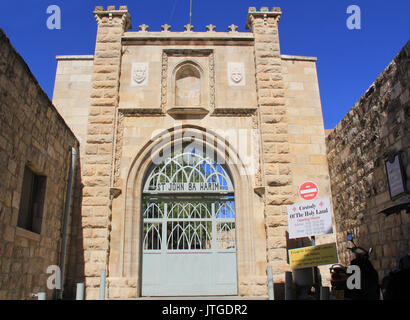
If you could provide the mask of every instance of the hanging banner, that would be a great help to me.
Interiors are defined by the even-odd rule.
[[[292,249],[288,250],[289,256],[289,260],[291,268],[294,269],[312,267],[316,266],[330,264],[338,263],[336,243],[330,243],[321,245]]]
[[[307,201],[287,206],[288,212],[288,223],[289,239],[328,234],[332,233],[333,229],[331,215],[330,198],[321,198],[315,200]]]

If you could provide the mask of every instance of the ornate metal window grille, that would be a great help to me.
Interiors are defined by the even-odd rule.
[[[202,155],[194,150],[182,153],[175,153],[153,169],[148,177],[144,187],[144,193],[197,193],[212,192],[210,193],[230,192],[234,191],[233,186],[228,174],[220,164],[216,164],[211,158]]]
[[[144,203],[144,251],[162,250],[166,251],[175,250],[235,250],[235,212],[234,201],[228,198],[223,200],[219,199],[214,199],[214,201],[196,202],[181,201],[177,202],[164,202],[156,203],[149,200]]]
[[[194,152],[175,153],[159,165],[153,168],[147,179],[144,189],[143,212],[143,221],[144,235],[143,246],[144,252],[173,251],[217,251],[236,250],[235,223],[235,205],[233,195],[226,195],[233,192],[233,186],[228,174],[221,165],[213,163],[211,159]],[[185,185],[172,191],[168,190],[162,190],[165,183],[169,187],[174,183],[196,184],[205,183],[214,183],[204,190],[194,190],[183,198],[179,198],[178,194],[188,192]],[[154,198],[154,194],[161,194]],[[200,191],[201,198],[198,197]]]

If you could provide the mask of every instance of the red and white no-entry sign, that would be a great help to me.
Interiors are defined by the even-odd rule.
[[[299,193],[301,197],[305,200],[312,200],[316,198],[319,192],[319,189],[316,183],[310,181],[302,183],[299,188]]]

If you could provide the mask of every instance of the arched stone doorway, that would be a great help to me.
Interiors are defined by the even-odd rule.
[[[153,163],[143,184],[142,211],[142,296],[203,295],[237,295],[236,221],[233,180],[224,166],[198,148],[181,148],[172,150],[170,155],[157,164]]]
[[[122,222],[118,261],[114,256],[116,252],[112,250],[112,257],[110,261],[113,265],[118,262],[119,275],[118,286],[125,286],[126,290],[132,290],[124,283],[136,283],[135,290],[136,297],[142,296],[143,268],[143,203],[145,182],[155,166],[171,155],[171,150],[177,150],[176,146],[184,145],[188,143],[192,146],[200,145],[210,158],[221,164],[229,176],[234,187],[235,223],[236,242],[237,290],[234,294],[243,295],[250,295],[251,286],[263,286],[266,281],[266,237],[264,220],[263,199],[253,191],[254,176],[248,173],[247,168],[240,156],[233,147],[214,131],[193,125],[181,125],[183,126],[160,131],[143,146],[133,158],[128,170],[125,183],[124,197],[113,205],[118,204],[122,201],[124,210],[121,216]],[[163,150],[169,150],[165,156],[163,154]],[[162,157],[161,161],[153,160]],[[113,274],[111,274],[112,281],[114,281]]]

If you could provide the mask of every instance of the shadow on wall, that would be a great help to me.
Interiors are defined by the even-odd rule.
[[[380,282],[396,265],[396,258],[410,252],[410,242],[406,240],[410,229],[410,215],[404,211],[386,216],[381,213],[374,215],[370,222],[370,216],[366,217],[363,224],[344,233],[352,234],[357,245],[367,250],[372,248],[372,252],[370,256],[370,260],[378,273]],[[341,263],[349,265],[350,261],[354,259],[354,255],[351,251],[346,249],[352,245],[348,242],[345,237],[339,239],[339,255]]]

